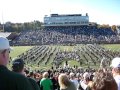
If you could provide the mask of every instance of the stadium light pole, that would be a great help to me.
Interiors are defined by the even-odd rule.
[[[2,22],[3,26],[2,24],[3,31],[4,33],[4,22],[3,11],[2,12]]]

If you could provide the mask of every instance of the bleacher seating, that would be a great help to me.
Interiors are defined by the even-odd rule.
[[[97,28],[97,26],[60,26],[62,27],[58,26],[52,27],[53,26],[49,27],[45,27],[44,30],[33,30],[35,31],[31,30],[22,32],[21,33],[12,43],[14,45],[36,45],[53,44],[62,44],[75,43],[79,43],[77,44],[82,43],[120,43],[120,39],[114,31],[113,32],[111,28]]]

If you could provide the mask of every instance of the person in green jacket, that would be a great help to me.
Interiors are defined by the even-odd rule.
[[[47,77],[49,76],[48,72],[44,72],[43,75],[43,77],[40,82],[40,89],[43,90],[53,90],[53,85],[52,81]]]
[[[13,62],[12,67],[12,71],[13,71],[20,74],[25,75],[24,68],[24,61],[20,58],[16,58]],[[28,79],[32,87],[32,90],[40,90],[40,89],[37,83],[34,79],[28,77]]]
[[[32,90],[31,87],[29,80],[24,76],[20,74],[18,74],[9,70],[7,67],[7,65],[9,61],[9,54],[11,49],[9,43],[8,39],[4,37],[0,36],[0,90]]]

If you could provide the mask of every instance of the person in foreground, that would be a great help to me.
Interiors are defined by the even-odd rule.
[[[20,74],[25,75],[24,68],[24,61],[20,58],[16,58],[13,62],[12,67],[12,71],[13,71]],[[40,90],[40,89],[36,81],[33,79],[29,77],[28,78],[28,79],[32,87],[32,90]]]
[[[48,72],[44,72],[43,75],[43,77],[40,82],[40,89],[43,90],[53,90],[53,85],[52,81],[48,78],[49,74]]]
[[[118,90],[120,90],[120,57],[117,57],[113,59],[111,64],[112,72],[114,78],[117,84],[118,88]]]
[[[60,90],[77,90],[77,89],[74,83],[70,81],[66,74],[60,74],[58,78],[58,81],[60,86]]]
[[[31,90],[31,86],[30,83],[26,77],[20,74],[15,73],[9,70],[8,71],[7,65],[9,61],[9,53],[11,49],[9,43],[8,39],[4,37],[0,36],[0,90]]]
[[[92,85],[90,86],[92,87],[87,90],[117,90],[118,89],[117,84],[114,79],[111,73],[107,71],[105,71],[101,69],[102,70],[100,70],[95,74]]]

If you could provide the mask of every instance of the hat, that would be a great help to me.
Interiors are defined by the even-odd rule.
[[[85,79],[90,77],[90,74],[87,72],[86,71],[83,75],[84,80]]]
[[[116,68],[120,67],[120,57],[117,57],[113,59],[111,65],[110,66],[114,68]]]
[[[0,50],[4,50],[7,49],[11,50],[11,47],[10,47],[8,39],[2,36],[0,36]]]
[[[24,67],[24,61],[21,59],[15,59],[13,62],[12,67],[13,71],[18,72],[20,72]]]
[[[75,74],[72,72],[70,73],[70,77],[74,77]]]

